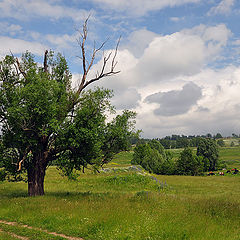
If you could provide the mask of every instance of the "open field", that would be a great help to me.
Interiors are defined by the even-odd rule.
[[[234,240],[240,240],[240,176],[217,176],[201,177],[179,176],[158,176],[154,179],[147,175],[142,175],[136,172],[118,172],[94,174],[89,172],[80,175],[77,181],[70,181],[58,173],[55,167],[50,167],[47,172],[45,186],[46,196],[27,198],[27,183],[16,183],[0,182],[0,240],[17,239],[32,239],[36,240],[47,239],[75,239],[67,236],[92,240],[110,240],[148,239],[157,240],[161,239],[176,240],[188,239],[205,240],[211,239],[225,240],[229,239]],[[122,153],[113,161],[112,166],[129,166],[132,153]],[[237,148],[222,149],[221,157],[227,161],[231,159],[239,160]],[[13,224],[7,224],[1,221],[17,222]],[[52,232],[65,235],[48,234]]]

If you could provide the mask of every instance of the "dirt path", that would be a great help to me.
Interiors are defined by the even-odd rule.
[[[0,223],[8,225],[16,226],[20,226],[21,227],[35,230],[47,233],[47,234],[57,236],[70,240],[85,240],[82,238],[73,237],[58,233],[54,232],[50,232],[46,230],[39,228],[34,227],[26,225],[20,224],[16,222],[11,222],[3,220],[0,220]],[[24,240],[29,240],[28,238],[19,236],[14,234],[15,233],[11,233],[7,232],[6,233],[11,235],[17,238]],[[1,228],[0,230],[1,232]]]
[[[3,232],[1,233],[5,233],[15,238],[22,240],[29,240],[29,238],[20,236],[10,232],[4,231],[0,228],[0,233]]]

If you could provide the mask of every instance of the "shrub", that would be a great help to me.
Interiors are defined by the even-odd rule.
[[[218,164],[219,153],[217,145],[215,140],[211,139],[204,139],[202,138],[199,142],[197,149],[197,156],[201,156],[203,157],[204,167],[204,171],[215,171]]]
[[[203,173],[204,167],[203,157],[194,155],[191,149],[189,148],[185,148],[180,154],[180,156],[177,161],[176,166],[176,168],[177,174],[182,175],[190,175],[194,176],[196,175],[200,175]]]

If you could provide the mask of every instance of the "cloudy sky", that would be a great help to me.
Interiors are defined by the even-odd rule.
[[[76,30],[80,28],[84,20],[90,13],[88,51],[92,48],[94,41],[99,44],[109,38],[104,50],[105,53],[114,48],[118,37],[122,36],[117,58],[118,63],[117,68],[122,73],[99,82],[100,85],[114,90],[115,95],[112,101],[118,110],[131,109],[137,112],[137,128],[143,130],[142,136],[150,138],[176,134],[215,134],[219,132],[224,135],[240,134],[240,122],[238,118],[240,114],[240,34],[239,28],[240,17],[240,1],[236,0],[0,0],[0,58],[12,51],[16,56],[28,50],[36,55],[36,60],[41,62],[44,51],[48,49],[63,53],[67,57],[75,83],[81,74],[81,65],[78,58],[80,54],[77,42],[78,34]],[[90,75],[101,66],[101,56],[98,57]]]

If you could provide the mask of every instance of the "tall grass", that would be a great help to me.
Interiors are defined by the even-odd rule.
[[[240,221],[240,177],[214,177],[155,176],[159,181],[168,183],[165,188],[159,188],[157,182],[149,177],[130,173],[93,174],[89,173],[80,176],[77,181],[70,181],[60,175],[52,166],[47,172],[46,181],[46,195],[41,197],[27,198],[26,183],[0,183],[0,219],[15,221],[37,227],[86,239],[102,239],[106,240],[123,239],[157,239],[177,239],[200,239],[204,240],[211,239],[239,239],[240,233],[239,225]],[[43,236],[39,235],[37,239],[47,239]],[[16,229],[20,234],[22,232]]]

